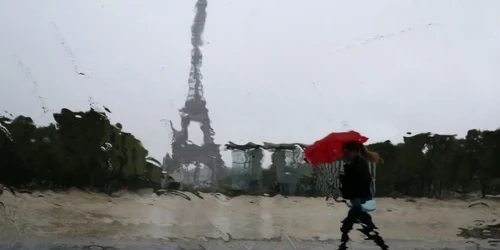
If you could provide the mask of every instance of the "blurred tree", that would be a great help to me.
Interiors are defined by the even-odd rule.
[[[38,128],[30,117],[20,116],[13,119],[0,116],[0,183],[12,186],[43,187],[47,188],[77,186],[88,186],[108,192],[122,188],[160,187],[162,176],[161,162],[148,156],[148,152],[139,140],[129,133],[124,132],[121,124],[112,125],[105,113],[99,112],[92,109],[86,112],[74,112],[67,109],[53,115],[56,123]],[[377,168],[377,195],[382,196],[405,195],[444,198],[471,192],[480,192],[484,196],[489,193],[500,192],[500,129],[492,131],[483,131],[471,129],[462,140],[453,135],[443,135],[424,133],[404,137],[404,142],[396,145],[388,141],[366,145],[372,150],[379,153],[382,159]],[[300,187],[296,194],[313,196],[320,195],[319,190],[314,189],[317,178],[316,172],[304,171],[312,167],[297,163],[295,167],[287,166],[284,150],[279,150],[272,155],[272,165],[267,169],[261,169],[262,151],[258,152],[252,166],[252,176],[261,180],[268,192],[276,187],[276,181],[287,182],[285,173],[300,177]]]
[[[0,120],[1,124],[11,134],[0,133],[0,182],[15,186],[45,185],[49,187],[58,186],[88,186],[100,189],[104,191],[110,191],[125,187],[132,188],[138,188],[144,186],[158,186],[161,182],[161,169],[157,160],[147,156],[148,152],[139,140],[129,133],[122,132],[121,124],[112,125],[104,113],[98,112],[92,109],[86,112],[73,112],[64,108],[60,113],[54,114],[54,118],[57,123],[44,127],[36,127],[31,118],[20,116],[11,121],[3,116]]]

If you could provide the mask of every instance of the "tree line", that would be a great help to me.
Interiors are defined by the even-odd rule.
[[[143,147],[142,143],[131,134],[123,131],[121,124],[111,124],[105,112],[99,112],[93,109],[86,112],[74,112],[67,109],[63,109],[53,115],[55,123],[45,126],[36,126],[31,118],[23,116],[19,116],[13,119],[6,117],[0,117],[0,179],[0,183],[14,187],[41,188],[88,187],[101,191],[109,192],[122,188],[157,187],[161,184],[161,169],[158,161],[148,156],[148,151]]]
[[[36,126],[31,118],[23,116],[14,118],[0,117],[0,183],[16,187],[53,188],[76,186],[81,187],[89,187],[108,192],[123,188],[131,189],[149,187],[161,188],[162,178],[161,165],[158,161],[148,156],[148,152],[139,140],[129,133],[125,132],[119,123],[113,125],[104,112],[99,112],[93,109],[85,112],[74,112],[67,109],[63,109],[53,115],[55,123],[45,126]],[[379,153],[382,159],[377,165],[377,174],[376,178],[377,196],[390,196],[396,194],[418,197],[428,197],[443,198],[477,191],[483,195],[500,193],[500,129],[492,131],[472,129],[468,131],[464,139],[453,135],[443,135],[427,133],[406,136],[402,143],[394,144],[389,141],[370,144],[367,148]],[[321,192],[315,189],[317,174],[309,170],[308,174],[296,173],[301,176],[293,195],[320,196]],[[260,171],[262,192],[276,191],[277,167],[271,164],[270,168]],[[231,176],[221,176],[219,185],[226,187],[230,186]],[[288,167],[291,172],[298,171]]]
[[[379,153],[383,160],[377,168],[377,192],[381,195],[387,195],[396,191],[410,196],[443,198],[452,195],[449,193],[466,193],[480,191],[482,195],[500,193],[500,128],[493,131],[472,129],[467,132],[465,138],[458,138],[454,135],[443,135],[427,133],[423,133],[412,136],[405,137],[403,143],[395,145],[389,141],[368,145],[371,150]]]
[[[444,135],[424,133],[404,137],[404,141],[398,144],[394,144],[388,141],[366,145],[370,150],[379,153],[381,160],[377,165],[376,178],[376,196],[408,196],[417,197],[448,198],[464,196],[473,193],[484,196],[488,194],[500,194],[500,129],[492,131],[472,129],[468,131],[465,138],[458,138],[454,135]],[[298,173],[300,179],[297,183],[294,193],[290,195],[321,196],[325,190],[317,190],[316,183],[319,174],[312,171],[306,174]],[[276,190],[277,179],[276,174],[278,164],[274,161],[269,168],[263,170],[262,177],[263,186],[268,190]],[[302,171],[290,169],[290,173]],[[300,166],[307,169],[312,166]]]

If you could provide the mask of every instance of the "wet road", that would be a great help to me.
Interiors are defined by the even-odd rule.
[[[79,250],[83,249],[88,250],[116,250],[120,249],[127,250],[204,250],[212,249],[217,250],[274,250],[278,249],[289,250],[311,250],[336,249],[339,242],[299,242],[283,241],[277,242],[255,241],[212,242],[185,241],[185,242],[166,244],[154,246],[140,245],[142,246],[126,246],[118,247],[91,245],[70,246],[68,245],[44,244],[32,245],[15,244],[10,246],[0,245],[0,249],[11,249],[22,250],[26,249],[45,250]],[[403,242],[389,242],[390,249],[413,250],[489,250],[500,249],[500,242],[485,242],[480,245],[471,243],[438,243],[416,242]],[[366,250],[372,250],[381,249],[370,242],[362,243],[351,243],[349,249]]]

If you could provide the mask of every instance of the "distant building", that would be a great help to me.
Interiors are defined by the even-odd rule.
[[[258,145],[250,142],[244,145],[240,145],[230,142],[226,146],[227,149],[232,150],[232,154],[233,162],[231,171],[232,175],[232,188],[240,190],[267,188],[273,187],[276,180],[279,184],[279,188],[282,193],[288,195],[292,195],[296,193],[302,175],[311,175],[312,171],[311,167],[303,162],[303,156],[301,148],[305,146],[301,144],[280,144],[264,143],[264,145]],[[274,178],[268,178],[268,183],[264,183],[262,163],[263,159],[263,150],[268,150],[273,152],[272,159],[271,171],[274,171]]]
[[[274,189],[276,181],[278,183],[280,192],[285,195],[297,195],[298,193],[315,192],[323,196],[327,195],[340,196],[340,186],[339,175],[343,170],[344,162],[340,160],[329,164],[319,164],[318,166],[321,170],[321,174],[314,170],[313,166],[304,162],[303,149],[309,145],[299,143],[291,144],[281,144],[265,143],[262,145],[255,144],[251,142],[241,145],[230,142],[226,146],[227,149],[232,150],[232,155],[233,161],[231,170],[232,180],[231,188],[239,190],[255,189],[261,187]],[[263,176],[264,172],[262,168],[263,150],[268,150],[272,152],[272,164],[270,169],[265,171],[274,172],[270,179]],[[376,190],[375,182],[376,180],[376,164],[370,164],[370,171],[373,177],[372,188],[372,193],[375,194]]]
[[[229,144],[225,146],[232,151],[231,184],[231,188],[236,190],[261,189],[262,187],[262,167],[263,153],[261,147],[242,146],[234,144]]]

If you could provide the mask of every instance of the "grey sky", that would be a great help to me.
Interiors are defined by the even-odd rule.
[[[276,0],[209,0],[205,39],[203,67],[205,94],[216,134],[215,141],[222,144],[230,140],[236,142],[311,142],[333,131],[355,129],[368,136],[372,142],[388,139],[398,142],[407,131],[463,134],[470,128],[494,129],[500,126],[500,15],[500,1],[426,1],[394,0],[390,1]],[[160,120],[171,119],[179,126],[178,110],[185,101],[190,63],[190,28],[194,14],[194,0],[102,1],[85,0],[55,1],[1,0],[0,6],[0,56],[0,108],[16,115],[31,115],[40,125],[53,121],[50,113],[44,114],[38,95],[42,97],[47,108],[56,112],[65,107],[75,110],[89,109],[89,97],[113,110],[112,122],[120,122],[143,142],[153,156],[161,159],[169,148],[169,128]],[[77,75],[74,65],[86,76]]]

